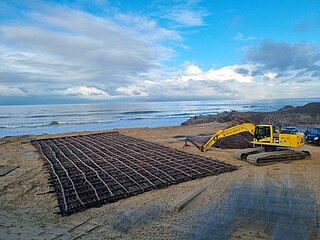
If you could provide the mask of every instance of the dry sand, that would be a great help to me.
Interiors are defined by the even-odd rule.
[[[282,172],[298,173],[303,175],[308,181],[309,187],[314,188],[319,212],[320,194],[320,146],[305,145],[303,149],[310,151],[312,155],[312,160],[295,161],[290,163],[281,163],[259,167],[251,165],[249,163],[237,160],[233,157],[235,149],[218,149],[214,148],[205,153],[201,153],[194,147],[183,147],[183,142],[176,136],[193,136],[211,134],[220,129],[226,127],[228,123],[213,123],[200,125],[154,128],[126,129],[117,129],[123,134],[158,143],[163,145],[227,162],[238,166],[239,170],[221,175],[183,183],[159,190],[155,190],[99,207],[65,217],[54,213],[58,210],[55,195],[47,192],[51,191],[48,182],[48,174],[43,166],[43,161],[34,153],[35,149],[26,138],[35,136],[7,137],[0,140],[0,165],[19,165],[20,167],[8,174],[0,178],[0,239],[174,239],[172,228],[181,215],[202,206],[208,201],[221,195],[231,182],[256,176],[272,175],[276,177]],[[123,211],[131,211],[143,205],[161,203],[169,207],[170,211],[165,217],[135,227],[125,232],[112,228],[112,222]],[[214,181],[207,190],[202,193],[179,213],[173,211],[174,206],[199,188]],[[268,237],[258,232],[239,229],[232,235],[232,239],[268,239]],[[37,138],[43,138],[78,134],[76,133],[68,134],[46,135],[36,136]]]

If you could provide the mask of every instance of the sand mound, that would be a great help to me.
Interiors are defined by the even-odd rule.
[[[253,139],[253,136],[249,133],[243,132],[245,133],[242,133],[228,137],[221,139],[213,145],[215,146],[213,147],[224,149],[241,149],[248,148],[252,147],[252,144],[250,143]]]

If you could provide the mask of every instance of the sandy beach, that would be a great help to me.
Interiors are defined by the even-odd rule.
[[[202,153],[193,147],[183,147],[183,142],[176,136],[193,136],[210,134],[228,125],[224,123],[201,124],[203,125],[153,128],[123,129],[117,129],[120,133],[153,142],[173,148],[201,155],[229,163],[239,167],[239,170],[229,173],[222,174],[217,177],[208,177],[183,183],[159,190],[155,190],[124,199],[98,208],[91,209],[65,217],[56,214],[58,210],[55,196],[48,183],[48,174],[43,165],[43,161],[35,151],[35,149],[26,138],[34,137],[39,139],[44,138],[80,134],[74,133],[55,135],[8,137],[0,139],[0,151],[1,165],[13,165],[21,167],[0,178],[1,204],[0,223],[1,227],[0,234],[0,239],[161,239],[176,239],[173,230],[176,222],[181,216],[202,206],[211,199],[218,198],[228,187],[232,182],[236,182],[242,179],[267,176],[280,177],[282,172],[301,174],[305,177],[310,188],[314,190],[318,204],[320,200],[319,172],[320,168],[320,146],[304,145],[303,149],[310,151],[313,159],[308,160],[294,161],[290,163],[279,163],[271,165],[258,167],[234,158],[234,149],[224,149],[212,148],[210,152]],[[127,231],[122,231],[114,228],[112,222],[122,211],[131,211],[140,207],[159,203],[165,205],[168,210],[165,216],[131,228]],[[209,183],[213,183],[180,212],[174,211],[175,206],[195,191]],[[232,234],[232,239],[269,239],[258,232],[248,231],[240,229]],[[317,207],[319,213],[320,207],[319,203]],[[91,132],[82,132],[83,135]]]

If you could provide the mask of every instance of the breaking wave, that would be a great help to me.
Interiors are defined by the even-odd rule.
[[[89,122],[83,121],[76,121],[64,122],[52,121],[48,123],[34,123],[30,124],[12,125],[0,125],[0,129],[5,129],[24,128],[28,128],[47,127],[52,127],[62,125],[75,125],[86,124],[105,123],[109,123],[114,121],[87,121]]]
[[[125,115],[129,115],[140,114],[149,114],[160,113],[160,111],[126,111],[128,112],[123,112],[119,114]]]

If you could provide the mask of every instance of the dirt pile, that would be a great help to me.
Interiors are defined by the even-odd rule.
[[[221,139],[214,144],[214,147],[224,149],[240,149],[249,148],[253,147],[251,143],[249,143],[253,140],[253,136],[249,133],[244,132],[236,135],[231,136]]]
[[[242,133],[226,137],[218,140],[218,141],[212,146],[216,148],[227,149],[239,149],[250,148],[254,146],[249,142],[252,142],[253,138],[251,134],[247,132]],[[209,140],[211,136],[210,137],[204,136],[199,136],[195,137],[189,137],[199,145],[202,146]]]
[[[300,125],[320,125],[320,102],[309,103],[303,106],[294,107],[292,106],[286,106],[276,111],[268,112],[240,112],[234,111],[228,112],[224,112],[214,115],[201,115],[193,117],[186,121],[180,125],[192,125],[213,122],[217,122],[221,123],[228,122],[233,122],[234,124],[238,124],[246,122],[250,122],[256,124],[268,124],[285,126]]]

